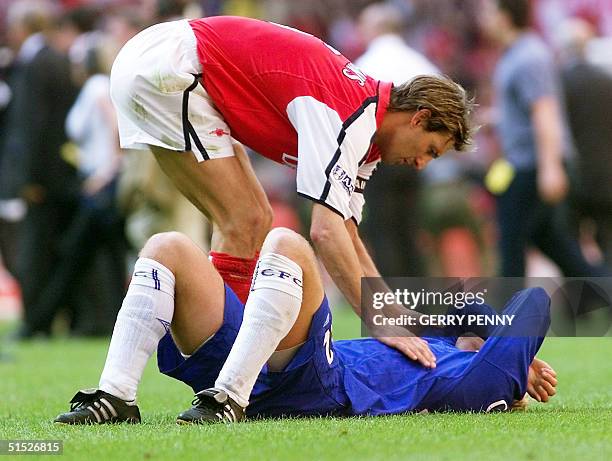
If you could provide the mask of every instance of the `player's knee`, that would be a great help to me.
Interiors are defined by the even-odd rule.
[[[140,253],[140,257],[152,259],[164,265],[172,270],[183,259],[183,255],[185,255],[194,244],[187,236],[179,232],[172,231],[155,234],[149,238]]]
[[[307,241],[299,234],[287,228],[273,228],[267,235],[262,248],[262,254],[267,253],[274,253],[282,255],[299,263],[301,261],[312,256],[312,251]]]
[[[548,294],[543,288],[539,287],[532,288],[527,288],[526,293],[529,299],[529,310],[532,312],[536,312],[540,315],[547,318],[550,316],[550,306],[551,300]]]

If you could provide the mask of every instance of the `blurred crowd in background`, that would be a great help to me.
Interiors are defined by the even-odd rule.
[[[580,276],[607,275],[612,257],[612,119],[607,113],[612,104],[612,0],[532,0],[530,19],[539,46],[549,54],[559,88],[558,97],[568,183],[567,191],[541,208],[519,196],[518,183],[529,184],[529,173],[503,160],[505,143],[497,129],[509,107],[500,107],[499,66],[506,50],[503,41],[495,39],[487,13],[489,0],[390,0],[384,3],[361,0],[87,0],[0,0],[0,317],[22,316],[21,338],[51,334],[59,312],[62,327],[74,335],[109,335],[121,302],[134,256],[150,235],[170,229],[185,232],[206,250],[210,230],[205,218],[178,193],[147,153],[120,150],[108,77],[114,57],[123,44],[146,26],[168,20],[225,14],[247,16],[287,24],[324,39],[373,77],[400,83],[424,72],[446,74],[463,85],[479,104],[473,121],[480,126],[473,149],[466,153],[450,153],[432,163],[421,174],[407,168],[382,166],[366,188],[366,209],[361,231],[382,273],[388,276]],[[250,157],[273,206],[276,226],[290,227],[307,235],[310,204],[296,196],[294,172],[258,156]],[[524,231],[537,218],[538,231],[530,235]]]

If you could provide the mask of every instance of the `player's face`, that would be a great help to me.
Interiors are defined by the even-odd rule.
[[[408,165],[420,170],[426,167],[430,161],[443,155],[452,145],[452,138],[447,132],[430,132],[425,129],[428,114],[421,114],[426,111],[421,111],[414,114],[396,113],[388,115],[398,116],[393,127],[377,136],[376,142],[381,152],[382,161],[387,164],[394,165]]]

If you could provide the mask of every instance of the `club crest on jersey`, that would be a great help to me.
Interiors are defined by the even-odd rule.
[[[221,137],[225,135],[230,135],[230,133],[226,131],[221,128],[218,128],[214,130],[209,132],[209,134],[214,135],[218,137]]]
[[[365,74],[356,66],[352,63],[348,62],[345,66],[342,71],[343,75],[352,80],[356,81],[360,86],[364,86],[367,78]]]
[[[336,180],[342,185],[349,195],[351,195],[355,188],[352,178],[338,165],[335,165],[332,171],[332,177]]]

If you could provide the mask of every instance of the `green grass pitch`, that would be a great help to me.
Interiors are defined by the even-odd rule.
[[[68,401],[77,389],[96,385],[105,358],[107,340],[57,340],[49,342],[35,342],[8,348],[8,358],[0,362],[0,439],[60,439],[64,441],[63,459],[88,460],[240,460],[393,460],[422,459],[441,460],[486,459],[533,460],[612,459],[612,338],[549,338],[540,355],[557,369],[559,379],[558,394],[548,405],[532,403],[526,412],[503,414],[439,414],[340,419],[326,418],[258,421],[230,426],[188,427],[174,425],[175,415],[190,406],[192,394],[189,388],[158,373],[154,358],[147,368],[138,395],[144,424],[132,426],[124,425],[79,427],[57,426],[51,422],[54,416],[68,408]],[[358,325],[352,313],[341,311],[336,313],[334,332],[337,339],[358,335]]]

